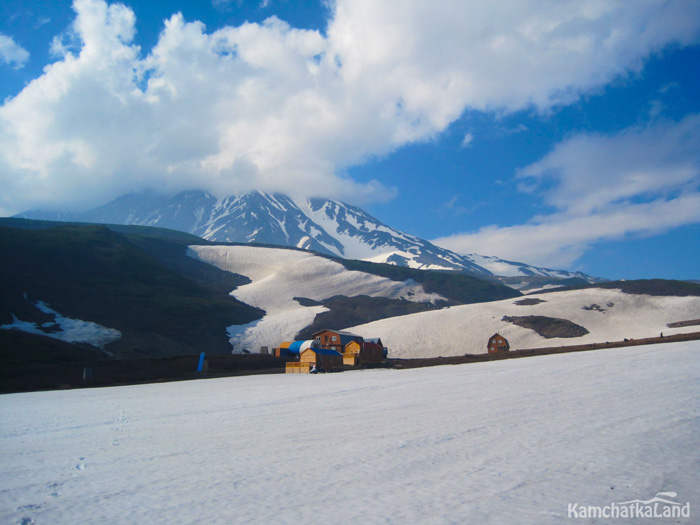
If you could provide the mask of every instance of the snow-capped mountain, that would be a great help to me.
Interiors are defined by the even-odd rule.
[[[250,192],[219,199],[203,191],[195,190],[181,193],[171,198],[148,192],[127,194],[105,205],[81,214],[52,213],[39,210],[25,212],[16,216],[20,218],[154,226],[189,232],[211,241],[248,243],[252,242],[301,248],[332,256],[393,264],[415,268],[463,271],[482,276],[541,276],[562,279],[577,277],[592,280],[585,274],[540,268],[520,263],[505,261],[496,257],[476,255],[461,255],[434,245],[427,241],[385,225],[361,209],[335,200],[320,198],[295,201],[285,195],[259,192]]]

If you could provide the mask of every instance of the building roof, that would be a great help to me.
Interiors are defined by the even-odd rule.
[[[334,350],[331,350],[319,348],[309,348],[306,350],[310,350],[317,354],[324,355],[331,355],[335,356],[342,357],[342,354]]]
[[[365,338],[364,340],[367,344],[367,342],[375,344],[382,346],[382,343],[380,338]]]
[[[299,354],[305,350],[311,348],[320,346],[319,345],[318,341],[314,340],[304,340],[300,341],[295,341],[289,344],[288,348],[289,352],[293,353],[297,353]]]

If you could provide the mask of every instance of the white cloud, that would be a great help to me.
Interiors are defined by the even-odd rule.
[[[540,109],[575,100],[580,94],[599,87],[628,71],[638,71],[649,54],[672,42],[687,44],[697,40],[700,6],[681,2],[663,4],[652,0],[636,2],[612,1],[585,2],[550,0],[519,2],[501,1],[485,2],[457,0],[435,3],[413,0],[395,3],[366,0],[340,1],[336,2],[335,18],[328,31],[330,40],[342,59],[344,77],[366,88],[386,93],[398,103],[410,129],[404,133],[408,137],[441,130],[467,107],[482,110],[514,111],[533,105]]]
[[[34,27],[38,29],[39,28],[51,22],[51,18],[44,16],[42,16],[35,22]]]
[[[700,180],[700,115],[691,115],[678,123],[660,121],[649,127],[633,127],[613,136],[598,134],[579,134],[565,140],[559,144],[543,159],[519,171],[518,175],[531,189],[542,182],[555,181],[555,186],[544,194],[547,203],[569,213],[586,214],[604,209],[611,204],[635,197],[663,195],[683,189],[688,185],[696,185]]]
[[[490,226],[473,233],[459,234],[435,240],[436,244],[463,253],[484,253],[551,267],[568,267],[597,241],[658,234],[678,226],[700,222],[700,115],[691,115],[677,123],[665,121],[657,122],[651,126],[630,128],[616,135],[581,134],[570,137],[559,144],[541,160],[519,171],[518,178],[535,183],[522,189],[537,191],[541,183],[547,182],[542,199],[557,210],[554,214],[535,217],[526,224],[507,227]]]
[[[568,268],[598,241],[615,240],[631,236],[652,236],[682,225],[700,222],[700,194],[692,193],[668,200],[661,200],[640,204],[627,203],[619,207],[595,214],[580,216],[558,214],[534,220],[530,223],[508,227],[485,227],[475,233],[455,235],[434,240],[434,243],[457,252],[496,255],[507,260],[515,260],[549,268]]]
[[[0,62],[1,62],[7,65],[11,65],[16,68],[22,68],[29,58],[29,52],[16,43],[12,37],[0,34]]]
[[[461,146],[465,148],[466,148],[470,147],[474,139],[473,133],[469,132],[470,133],[466,133],[462,141]]]
[[[461,204],[461,198],[459,194],[455,194],[437,211],[442,215],[448,215],[457,216],[462,215],[469,212],[470,210]]]
[[[78,46],[54,45],[62,57],[0,109],[0,212],[11,213],[30,207],[76,203],[97,204],[126,191],[147,187],[170,190],[199,187],[221,194],[251,189],[330,195],[353,202],[391,197],[395,192],[376,181],[361,184],[343,175],[347,168],[388,153],[408,143],[432,139],[468,109],[507,112],[533,107],[543,112],[601,87],[620,75],[641,69],[644,58],[672,43],[685,45],[698,39],[699,2],[588,2],[549,0],[515,3],[452,1],[431,4],[417,0],[390,3],[367,0],[335,0],[326,36],[316,31],[294,29],[273,17],[261,24],[246,24],[207,33],[203,25],[174,14],[166,23],[155,49],[143,51],[133,44],[135,17],[128,7],[96,0],[76,0],[72,33]]]
[[[528,127],[521,123],[513,127],[504,127],[502,126],[497,128],[494,133],[494,136],[499,137],[505,137],[517,134],[528,131]]]

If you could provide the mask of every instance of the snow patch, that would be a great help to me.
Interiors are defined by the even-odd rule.
[[[476,254],[463,255],[466,259],[498,276],[509,277],[531,276],[532,275],[557,278],[566,279],[577,275],[570,272],[540,268],[521,263],[506,261],[493,256],[485,256]],[[581,274],[580,277],[586,277]]]
[[[405,266],[413,269],[430,270],[445,270],[454,271],[454,266],[444,266],[437,264],[425,264],[416,260],[417,254],[413,252],[399,251],[391,251],[376,256],[363,259],[364,261],[377,263],[392,264],[396,264],[391,260],[398,257],[401,258]]]
[[[0,329],[15,330],[50,337],[72,343],[87,343],[97,347],[104,351],[106,345],[120,339],[122,335],[120,331],[112,328],[108,328],[92,322],[66,317],[52,309],[41,300],[34,304],[40,311],[54,316],[54,321],[45,323],[40,326],[36,323],[19,320],[13,313],[13,323],[0,326]]]

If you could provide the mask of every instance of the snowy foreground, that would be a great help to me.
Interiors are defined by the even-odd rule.
[[[400,371],[379,370],[320,375],[270,375],[113,388],[0,395],[0,522],[48,524],[103,523],[556,523],[568,520],[570,506],[604,506],[637,500],[647,501],[664,491],[662,499],[690,506],[690,518],[596,521],[600,523],[698,523],[700,519],[700,390],[699,341]]]

